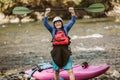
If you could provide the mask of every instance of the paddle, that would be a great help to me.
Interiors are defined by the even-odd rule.
[[[89,12],[103,12],[105,9],[104,5],[101,3],[96,3],[91,5],[87,8],[73,8],[76,10],[81,10],[81,9],[85,10]],[[34,11],[45,11],[45,9],[43,9],[31,10],[26,7],[20,6],[16,7],[15,7],[12,12],[14,14],[26,14],[30,13]],[[56,11],[61,10],[61,11],[64,10],[68,10],[66,9],[59,9],[53,8],[52,10]]]

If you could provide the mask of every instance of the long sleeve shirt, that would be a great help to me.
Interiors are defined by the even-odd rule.
[[[55,36],[56,28],[53,26],[49,24],[47,16],[46,18],[45,16],[43,21],[44,25],[48,30],[51,34],[53,38]],[[63,29],[64,29],[66,35],[68,36],[68,33],[69,31],[72,27],[76,20],[76,17],[74,16],[72,16],[71,19],[67,24],[63,25]]]

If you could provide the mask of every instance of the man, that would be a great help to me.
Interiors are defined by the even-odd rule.
[[[59,80],[60,79],[59,75],[59,71],[62,67],[65,71],[66,69],[70,77],[70,80],[75,80],[75,79],[72,68],[72,64],[71,51],[70,46],[69,48],[70,42],[70,38],[68,37],[68,33],[71,28],[75,22],[76,18],[75,16],[75,12],[73,7],[69,7],[69,11],[71,14],[71,19],[68,24],[64,25],[63,22],[62,18],[58,16],[53,19],[53,26],[48,23],[48,17],[47,19],[48,14],[52,11],[51,10],[50,8],[46,8],[44,19],[44,24],[45,26],[51,34],[53,39],[52,38],[53,47],[53,51],[52,49],[51,54],[53,61],[52,60],[53,65],[54,75],[55,80]]]

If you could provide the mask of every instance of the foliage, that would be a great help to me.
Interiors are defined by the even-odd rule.
[[[76,7],[80,7],[80,6],[84,7],[88,7],[90,5],[94,3],[100,3],[98,2],[102,3],[106,3],[114,0],[0,0],[0,12],[3,12],[7,14],[11,14],[10,13],[13,8],[13,7],[18,6],[26,6],[30,8],[38,8],[39,10],[39,8],[54,7],[60,7],[65,8],[71,6]]]
[[[15,0],[0,0],[0,12],[2,12],[3,10],[3,12],[14,5],[15,4]]]

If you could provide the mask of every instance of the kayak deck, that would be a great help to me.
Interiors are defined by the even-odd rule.
[[[88,66],[87,68],[83,68],[83,67],[79,65],[75,65],[74,67],[73,65],[73,72],[75,76],[75,80],[77,80],[90,79],[98,76],[102,74],[108,70],[109,68],[109,66],[108,65],[104,66]],[[54,73],[52,68],[48,69],[47,69],[40,71],[42,72],[36,71],[35,70],[35,74],[34,72],[33,77],[39,80],[49,80],[54,78]],[[69,80],[69,75],[66,70],[61,69],[60,72],[60,77],[61,77],[66,80]],[[27,74],[29,74],[32,70],[31,69],[24,72]]]

